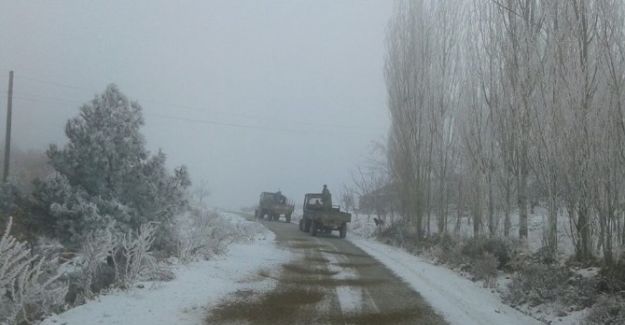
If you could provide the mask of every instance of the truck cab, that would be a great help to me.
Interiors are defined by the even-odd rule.
[[[347,230],[346,224],[351,221],[351,214],[340,211],[340,206],[326,206],[323,201],[321,193],[309,193],[305,195],[303,206],[303,216],[300,222],[299,227],[301,231],[309,232],[315,237],[319,232],[330,233],[334,230],[338,230],[340,238],[345,238]]]

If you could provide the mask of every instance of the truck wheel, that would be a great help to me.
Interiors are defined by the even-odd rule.
[[[303,220],[302,218],[299,222],[299,230],[302,231],[303,231]]]
[[[344,238],[346,237],[346,233],[347,229],[346,230],[346,225],[345,223],[340,227],[339,231],[340,235],[340,238]]]
[[[306,220],[304,223],[304,232],[308,232],[310,231],[311,223],[309,220]]]
[[[312,236],[317,236],[318,226],[317,222],[312,222],[311,229],[310,231]]]

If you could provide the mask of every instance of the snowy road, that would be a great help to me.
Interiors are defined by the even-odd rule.
[[[111,293],[59,315],[48,318],[43,324],[190,324],[448,324],[538,324],[538,322],[503,304],[487,290],[441,266],[432,265],[399,249],[370,240],[356,238],[340,239],[335,234],[316,237],[299,231],[297,225],[280,222],[263,222],[266,228],[233,214],[223,214],[240,227],[252,229],[258,235],[251,242],[232,245],[227,254],[211,260],[178,267],[176,280],[163,283],[146,283],[145,287]]]
[[[277,280],[278,284],[273,290],[260,293],[250,292],[239,292],[232,295],[210,313],[207,324],[399,324],[445,324],[443,318],[433,311],[419,294],[397,277],[387,268],[347,240],[339,239],[336,235],[315,237],[299,231],[297,225],[278,222],[264,222],[265,226],[275,232],[278,246],[290,249],[294,258],[279,269],[259,273],[259,279],[268,278]]]

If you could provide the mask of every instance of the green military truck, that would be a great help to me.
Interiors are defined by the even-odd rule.
[[[294,205],[290,203],[284,195],[279,191],[275,193],[267,192],[261,193],[258,206],[255,212],[256,218],[261,219],[266,218],[270,221],[278,221],[281,216],[284,216],[287,223],[291,223],[291,217],[294,209]]]
[[[299,230],[306,232],[310,232],[312,236],[316,236],[319,232],[330,233],[334,230],[338,230],[339,232],[340,238],[345,238],[347,230],[347,223],[351,221],[351,214],[340,211],[340,207],[324,205],[323,194],[321,193],[310,193],[305,195],[303,209],[303,216],[299,224]]]

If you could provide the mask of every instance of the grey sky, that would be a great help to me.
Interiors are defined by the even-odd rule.
[[[234,207],[253,204],[260,191],[281,189],[290,197],[300,201],[305,192],[320,190],[325,182],[336,195],[343,183],[349,181],[351,169],[366,158],[371,141],[383,139],[388,126],[383,75],[385,32],[392,5],[391,1],[338,0],[314,1],[19,1],[8,0],[0,2],[0,101],[2,109],[0,124],[4,125],[8,69],[15,69],[14,143],[22,148],[45,148],[48,143],[64,141],[63,129],[67,118],[76,114],[80,104],[89,100],[109,83],[116,83],[125,94],[141,103],[147,124],[143,130],[151,150],[163,149],[171,165],[188,165],[194,181],[206,179],[212,191],[210,202],[215,205]]]

